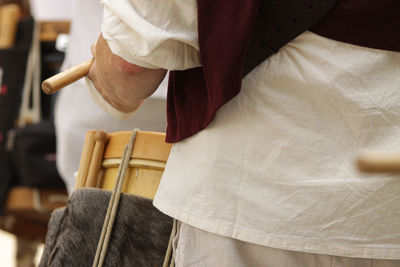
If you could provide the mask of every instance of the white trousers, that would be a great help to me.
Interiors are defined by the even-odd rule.
[[[174,240],[174,251],[175,265],[178,267],[226,267],[311,267],[400,267],[400,260],[390,260],[370,259],[354,258],[290,251],[271,248],[257,245],[218,235],[198,229],[183,223],[178,223],[178,230]]]

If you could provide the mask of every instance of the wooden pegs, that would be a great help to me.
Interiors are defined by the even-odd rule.
[[[357,160],[357,165],[359,170],[365,172],[400,172],[400,153],[370,152],[368,153],[364,153],[359,156]]]
[[[81,156],[78,173],[75,189],[81,188],[85,186],[87,178],[89,168],[95,144],[95,137],[96,131],[94,130],[89,130],[86,134]]]
[[[101,130],[96,132],[95,137],[95,143],[92,157],[89,168],[86,182],[85,187],[96,187],[98,182],[99,174],[103,157],[103,156],[105,145],[108,140],[108,135],[105,131]]]
[[[52,94],[66,86],[86,76],[89,72],[90,68],[93,63],[94,59],[92,58],[85,61],[64,71],[57,74],[43,81],[42,85],[42,89],[44,93],[48,94]]]

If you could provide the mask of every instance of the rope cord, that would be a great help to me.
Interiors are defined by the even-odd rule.
[[[137,133],[138,133],[139,129],[133,129],[129,143],[125,147],[121,165],[119,167],[117,177],[110,199],[102,230],[98,244],[94,260],[92,267],[101,267],[104,262],[112,229],[118,207],[124,181],[127,168],[128,168],[129,163]]]
[[[169,264],[169,267],[173,267],[175,266],[174,255],[175,254],[173,251],[173,242],[175,235],[176,237],[177,229],[177,221],[175,218],[173,221],[173,224],[170,236],[166,253],[163,264],[163,267],[168,267]]]
[[[22,98],[19,113],[18,123],[18,127],[26,126],[27,122],[34,123],[39,122],[41,118],[40,99],[41,92],[40,87],[41,66],[40,63],[40,42],[39,37],[40,33],[39,24],[36,22],[34,22],[33,30],[33,34],[31,47],[28,55],[25,74],[24,81]],[[30,99],[32,96],[32,106],[30,109]]]

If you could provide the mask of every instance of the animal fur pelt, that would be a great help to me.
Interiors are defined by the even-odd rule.
[[[92,266],[107,208],[111,192],[99,189],[86,189],[75,190],[65,208],[59,209],[53,212],[49,225],[45,246],[41,261],[39,266],[63,266]],[[104,266],[162,266],[172,226],[172,219],[158,211],[152,204],[151,200],[132,195],[124,194],[121,197],[118,210],[107,251]]]

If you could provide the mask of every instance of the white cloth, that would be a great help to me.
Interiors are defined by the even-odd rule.
[[[205,267],[209,266],[228,267],[247,267],[251,266],[258,267],[400,267],[400,260],[392,260],[372,259],[345,257],[336,256],[321,254],[315,254],[277,249],[253,244],[230,238],[204,231],[183,223],[179,223],[177,234],[174,239],[175,267],[185,267],[189,266],[193,267],[200,266]]]
[[[306,32],[290,43],[251,72],[243,81],[241,93],[220,109],[212,123],[204,130],[189,138],[174,144],[154,203],[161,211],[185,223],[213,233],[269,247],[314,253],[366,258],[400,259],[400,175],[363,175],[355,169],[354,158],[362,149],[395,150],[400,147],[399,131],[400,119],[400,54],[354,46],[334,41]],[[114,25],[112,33],[116,44],[130,48],[113,51],[126,59],[137,57],[148,66],[154,65],[170,69],[194,65],[198,62],[188,63],[190,52],[176,50],[174,45],[169,49],[152,47],[153,38],[152,29],[158,24],[132,23],[144,18],[149,20],[169,17],[162,29],[168,31],[168,25],[179,25],[181,16],[169,16],[173,1],[136,0],[134,13],[121,15],[128,26]],[[192,14],[196,8],[195,1],[183,1],[177,12]],[[114,9],[130,10],[133,1],[117,0]],[[141,33],[138,46],[127,41],[131,30]],[[180,37],[197,35],[192,32],[174,32],[172,41],[181,41]],[[141,13],[140,6],[152,6],[155,2],[158,6],[153,12]],[[107,1],[108,8],[112,9],[113,1]],[[171,66],[162,65],[172,58]],[[103,35],[109,29],[103,25]],[[183,31],[195,29],[182,27]],[[165,40],[157,43],[167,45]]]
[[[99,35],[99,29],[101,28],[102,16],[102,7],[97,0],[82,1],[76,0],[68,1],[68,2],[72,11],[71,25],[69,37],[69,43],[63,64],[62,69],[66,69],[78,64],[92,57],[90,50],[90,46],[95,43]],[[82,81],[81,85],[85,85]]]
[[[159,68],[171,70],[186,69],[201,65],[200,60],[197,35],[197,15],[196,0],[189,0],[181,1],[177,0],[159,1],[146,1],[142,0],[138,1],[122,0],[103,0],[104,8],[104,18],[102,28],[103,37],[106,39],[113,53],[118,55],[129,62],[147,68]]]

